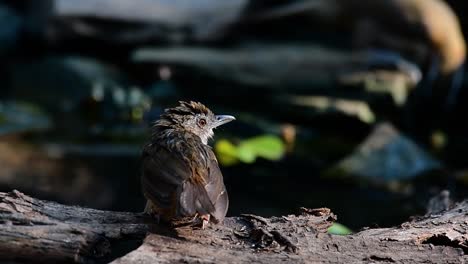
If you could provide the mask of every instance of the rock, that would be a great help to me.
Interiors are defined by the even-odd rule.
[[[25,132],[38,131],[42,131],[47,129],[51,127],[52,121],[46,113],[36,106],[31,104],[9,101],[4,102],[0,102],[0,135],[12,134]]]
[[[353,153],[338,163],[332,170],[343,174],[356,176],[379,182],[388,182],[398,180],[408,180],[429,171],[433,170],[440,169],[442,165],[407,137],[401,134],[389,123],[383,123],[377,125],[374,130],[356,149]]]

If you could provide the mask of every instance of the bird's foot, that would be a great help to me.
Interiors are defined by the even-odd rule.
[[[209,214],[205,215],[201,215],[197,213],[192,219],[192,223],[191,225],[195,227],[200,227],[201,224],[201,229],[205,229],[207,227],[210,220],[210,216]]]
[[[202,229],[204,230],[207,226],[210,220],[210,216],[209,214],[207,215],[201,215],[200,218],[202,221]]]

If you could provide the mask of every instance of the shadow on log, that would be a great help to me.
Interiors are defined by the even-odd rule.
[[[267,218],[254,215],[247,215],[226,218],[224,225],[211,225],[205,230],[195,229],[187,226],[174,228],[175,235],[171,235],[164,227],[148,224],[148,219],[139,213],[112,212],[62,205],[32,198],[17,191],[6,193],[0,193],[0,260],[12,263],[22,263],[39,262],[43,263],[70,262],[82,263],[93,262],[108,262],[114,259],[113,263],[270,263],[286,262],[291,263],[315,263],[319,262],[348,263],[364,262],[429,263],[463,263],[468,260],[466,254],[468,250],[468,201],[457,204],[452,209],[422,217],[416,217],[398,227],[367,229],[353,235],[341,236],[326,234],[327,230],[337,218],[327,208],[313,209],[301,208],[301,214]],[[147,232],[151,231],[139,246]]]

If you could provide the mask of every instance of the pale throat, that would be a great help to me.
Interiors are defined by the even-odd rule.
[[[200,134],[199,136],[203,144],[208,145],[209,138],[210,140],[214,135],[214,133],[212,129],[209,129],[209,130],[205,132]]]

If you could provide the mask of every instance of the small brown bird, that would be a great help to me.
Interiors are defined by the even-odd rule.
[[[214,134],[212,129],[236,119],[232,116],[226,115],[214,115],[212,111],[202,104],[197,102],[180,102],[179,106],[167,109],[153,125],[150,141],[144,147],[142,157],[142,189],[147,201],[145,212],[169,221],[191,216],[195,220],[201,220],[203,229],[210,222],[218,223],[224,220],[228,207],[228,196],[217,160],[211,148],[207,143]]]

